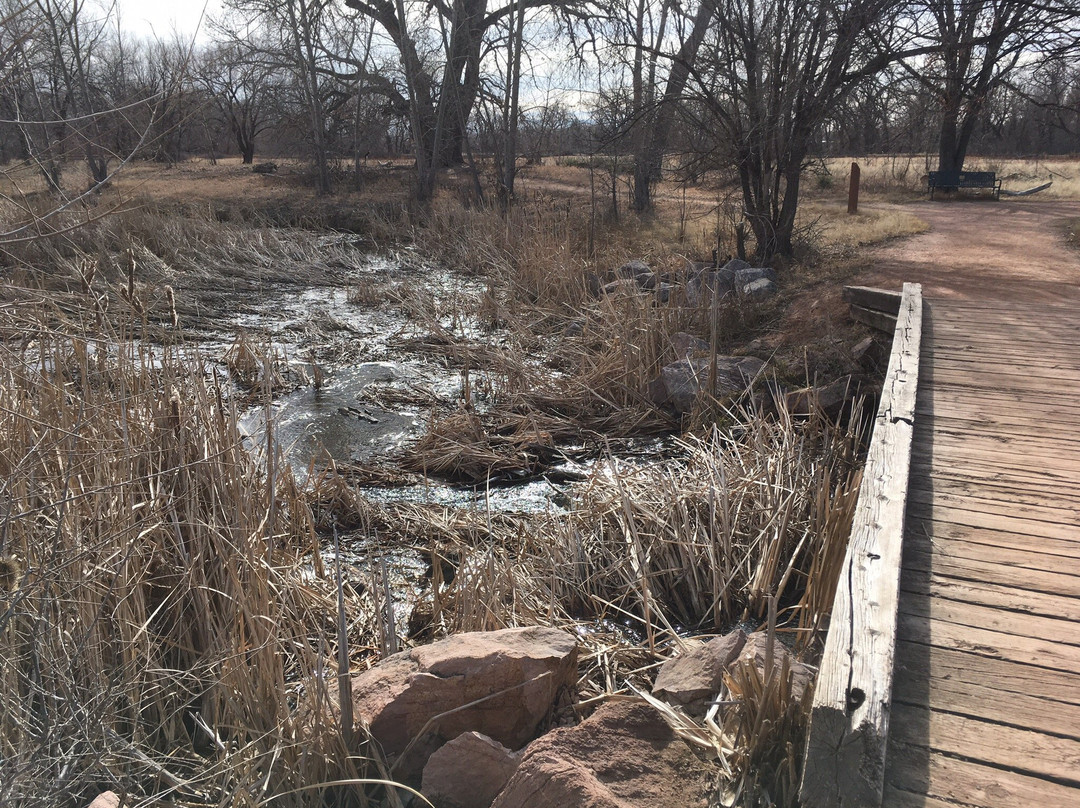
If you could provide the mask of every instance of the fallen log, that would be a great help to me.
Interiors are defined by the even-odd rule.
[[[1036,187],[1021,191],[1011,191],[1003,189],[999,192],[1001,196],[1016,197],[1020,197],[1029,196],[1047,189],[1051,187],[1053,181],[1050,181]]]

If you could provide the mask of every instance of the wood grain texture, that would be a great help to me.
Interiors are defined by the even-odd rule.
[[[881,806],[891,698],[901,555],[919,367],[923,306],[920,286],[906,283],[893,337],[893,344],[844,564],[842,568],[813,703],[801,792],[802,804],[808,808]]]
[[[864,308],[887,313],[895,317],[900,311],[902,300],[902,292],[874,287],[858,286],[845,286],[842,291],[843,299],[850,304],[860,306]]]
[[[1055,808],[1080,805],[1080,418],[1075,399],[1080,367],[1080,311],[1070,306],[932,301],[927,304],[905,533],[891,727],[886,768],[885,805],[984,808]]]

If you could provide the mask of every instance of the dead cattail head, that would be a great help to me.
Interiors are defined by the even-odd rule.
[[[179,430],[181,423],[181,398],[179,392],[174,388],[171,392],[169,400],[169,425],[175,431]]]
[[[13,556],[0,556],[0,595],[2,595],[13,592],[18,584],[22,572],[21,567],[17,559]]]
[[[129,300],[134,298],[135,291],[134,282],[136,267],[136,262],[133,250],[129,249],[126,251],[127,265],[127,292]]]
[[[179,328],[179,318],[177,310],[174,290],[170,285],[166,285],[165,290],[166,298],[169,309],[170,317],[173,328]]]

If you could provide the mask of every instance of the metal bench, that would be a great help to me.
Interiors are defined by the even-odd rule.
[[[996,172],[930,171],[928,180],[930,199],[934,198],[935,189],[957,190],[962,189],[985,189],[991,191],[994,199],[999,199],[1001,188],[1001,180],[997,179]]]

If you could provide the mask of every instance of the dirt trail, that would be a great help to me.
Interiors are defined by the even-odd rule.
[[[974,200],[953,202],[930,201],[898,207],[919,217],[931,225],[928,232],[879,246],[868,253],[866,270],[859,276],[858,283],[896,289],[905,281],[922,283],[926,296],[973,299],[1003,299],[1036,302],[1080,301],[1080,252],[1068,244],[1066,236],[1069,223],[1080,219],[1080,202],[1023,200],[984,201]]]

